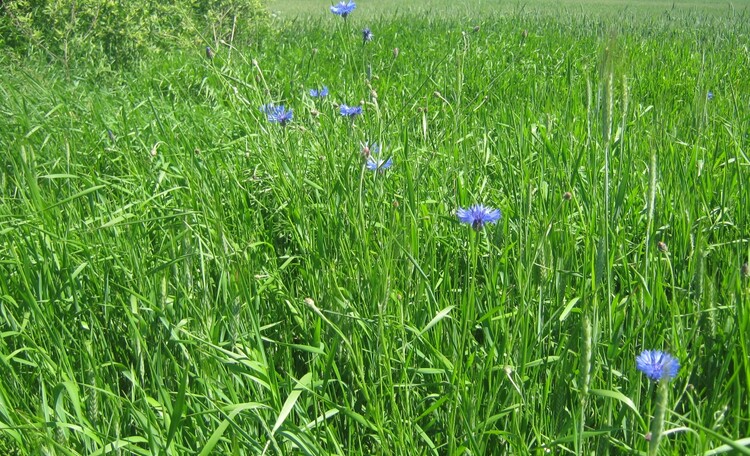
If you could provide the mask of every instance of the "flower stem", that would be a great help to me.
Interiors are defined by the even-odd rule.
[[[669,388],[670,377],[664,375],[659,382],[658,387],[656,401],[656,407],[654,416],[651,427],[651,438],[649,442],[648,456],[655,456],[657,453],[659,443],[663,432]]]

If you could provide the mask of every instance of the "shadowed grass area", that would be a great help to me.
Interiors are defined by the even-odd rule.
[[[154,56],[123,74],[67,73],[33,56],[23,62],[0,56],[0,206],[0,450],[26,455],[181,454],[387,454],[646,454],[652,415],[664,415],[660,454],[746,454],[750,429],[750,271],[750,191],[750,81],[747,77],[749,25],[741,16],[692,12],[644,17],[593,18],[573,13],[558,17],[530,11],[488,17],[372,16],[373,41],[364,43],[357,18],[280,19],[284,28],[247,46],[218,46],[210,61],[201,49]],[[682,365],[670,384],[658,386],[636,368],[636,358],[644,349],[669,351]],[[503,211],[498,223],[472,227],[457,220],[456,210],[480,203]],[[363,145],[375,142],[394,165],[383,172],[368,169]],[[270,122],[261,105],[282,104],[295,115],[286,125]],[[341,104],[364,107],[356,119],[340,115]],[[308,89],[329,87],[328,98],[312,98]]]

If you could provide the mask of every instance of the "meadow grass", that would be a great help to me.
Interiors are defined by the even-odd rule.
[[[510,14],[522,12],[548,15],[591,14],[599,17],[604,16],[620,17],[623,13],[650,16],[665,14],[682,14],[692,12],[698,12],[703,15],[747,14],[750,0],[729,1],[675,0],[535,0],[522,1],[490,0],[467,1],[439,0],[406,1],[401,0],[359,0],[356,16],[370,19],[398,15],[429,14],[444,18],[458,17],[469,18],[491,17],[497,14]],[[320,18],[331,15],[326,6],[335,4],[339,1],[281,0],[270,0],[269,9],[274,13],[283,17],[313,17]]]
[[[0,215],[0,448],[7,454],[335,454],[434,455],[487,454],[748,454],[750,439],[750,279],[743,265],[750,260],[750,134],[749,27],[743,15],[690,12],[642,17],[625,13],[616,19],[570,13],[559,17],[534,11],[463,19],[420,14],[361,21],[364,1],[350,18],[278,19],[279,32],[244,46],[217,45],[213,61],[192,49],[148,58],[131,71],[111,75],[83,64],[68,73],[33,56],[26,61],[0,55],[0,146],[3,150]],[[647,348],[669,351],[682,365],[674,381],[658,386],[636,369],[636,356]],[[477,203],[501,209],[503,218],[478,230],[458,222],[456,210]],[[394,166],[373,173],[364,166],[361,144],[374,142]],[[259,107],[268,103],[284,104],[295,116],[286,126],[270,123]],[[647,441],[652,417],[665,415],[659,448]],[[351,121],[338,113],[338,104],[363,105],[364,113]],[[327,98],[311,98],[307,89],[329,86]],[[363,44],[360,31],[367,24],[376,38]]]

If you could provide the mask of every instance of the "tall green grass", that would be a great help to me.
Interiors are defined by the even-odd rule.
[[[671,385],[662,454],[747,454],[750,435],[750,282],[740,269],[750,258],[750,203],[748,27],[742,16],[706,16],[696,12],[645,18],[626,15],[616,20],[572,13],[559,19],[532,13],[461,20],[420,15],[372,21],[324,19],[292,22],[250,47],[221,47],[209,62],[200,50],[151,57],[130,73],[68,75],[33,58],[22,62],[1,56],[0,121],[2,159],[0,219],[0,447],[10,454],[645,454],[657,387],[635,368],[635,356],[646,348],[674,353],[683,366]],[[478,232],[457,222],[455,210],[477,202],[502,209],[502,220]],[[361,143],[375,141],[395,160],[391,170],[373,174],[362,166]],[[285,128],[268,122],[258,107],[273,101],[294,108],[294,121]],[[366,112],[352,122],[340,117],[336,105],[363,103]],[[326,84],[332,91],[327,99],[310,99],[306,89]],[[359,29],[370,25],[376,40],[363,46]]]
[[[500,14],[516,14],[520,12],[536,14],[565,16],[569,14],[591,14],[615,19],[624,14],[634,14],[642,16],[651,16],[663,14],[674,15],[683,15],[687,13],[699,13],[703,15],[747,14],[750,0],[736,0],[729,2],[693,0],[528,0],[524,1],[484,0],[469,2],[459,2],[448,0],[422,0],[418,1],[388,0],[360,0],[356,2],[357,8],[356,16],[367,18],[389,17],[395,14],[400,15],[428,14],[439,17],[460,17],[467,19],[485,16],[490,17]],[[281,17],[324,17],[329,15],[328,6],[336,4],[341,0],[318,1],[300,0],[269,0],[268,5],[272,13]]]

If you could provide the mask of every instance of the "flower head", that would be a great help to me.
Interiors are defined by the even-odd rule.
[[[636,365],[639,370],[652,380],[659,380],[663,378],[670,380],[676,376],[680,368],[679,361],[670,354],[656,350],[644,350],[636,359]]]
[[[363,42],[368,42],[372,40],[374,36],[370,29],[368,28],[366,28],[362,30]]]
[[[342,116],[348,117],[352,118],[362,113],[362,107],[360,106],[349,106],[345,104],[341,104],[340,107],[340,112]]]
[[[464,223],[471,224],[474,229],[479,230],[487,223],[495,223],[501,218],[501,214],[500,210],[491,208],[480,204],[472,206],[466,209],[460,207],[457,211],[457,216],[460,222]]]
[[[279,124],[284,125],[293,119],[293,113],[291,109],[287,110],[283,105],[276,105],[272,104],[267,104],[260,107],[260,111],[266,114],[269,121],[275,123],[281,123]]]
[[[340,16],[345,19],[356,7],[355,2],[349,1],[346,2],[342,1],[335,5],[331,5],[330,9],[332,13]]]
[[[362,155],[365,159],[365,165],[368,170],[382,172],[393,165],[392,157],[385,159],[380,158],[381,146],[377,143],[361,143],[362,147]]]
[[[374,154],[376,155],[380,153],[380,147],[378,143],[374,143],[370,144],[366,143],[361,143],[361,150],[362,156],[366,159],[370,157],[370,156]]]
[[[375,171],[384,171],[392,166],[392,158],[390,157],[385,160],[371,156],[367,159],[366,166],[368,170]]]
[[[709,90],[707,93],[707,98],[709,101],[713,100],[714,97],[714,93],[713,92]]]
[[[311,89],[309,91],[310,96],[314,98],[319,98],[326,97],[329,93],[327,86],[322,86],[322,88],[318,89],[317,88]]]

